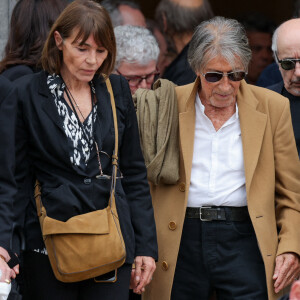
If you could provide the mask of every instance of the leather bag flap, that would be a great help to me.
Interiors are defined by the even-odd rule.
[[[43,222],[43,235],[62,234],[78,233],[85,234],[109,234],[109,229],[108,218],[107,214],[111,212],[108,211],[109,208],[95,211],[92,212],[75,216],[69,219],[65,222],[59,221],[50,217],[46,216]]]

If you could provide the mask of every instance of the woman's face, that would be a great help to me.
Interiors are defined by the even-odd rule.
[[[60,71],[64,78],[64,80],[68,80],[84,82],[88,82],[92,80],[96,72],[101,66],[104,61],[107,57],[108,53],[107,49],[102,46],[97,45],[92,34],[88,38],[83,45],[80,45],[81,41],[80,39],[76,42],[74,42],[76,35],[77,37],[78,29],[74,29],[70,37],[63,39],[58,31],[55,31],[54,34],[55,39],[58,49],[62,51],[63,57],[62,67]]]

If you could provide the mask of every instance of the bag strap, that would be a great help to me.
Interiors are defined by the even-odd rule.
[[[108,77],[104,76],[105,80],[108,91],[110,95],[110,98],[113,116],[114,125],[115,137],[115,144],[114,151],[112,157],[112,175],[111,180],[112,178],[111,184],[110,197],[110,201],[109,206],[110,204],[111,208],[116,208],[115,199],[115,192],[116,180],[118,168],[118,127],[116,109],[114,97],[112,88],[111,83]]]
[[[105,80],[108,91],[110,95],[111,106],[112,108],[113,117],[115,134],[115,141],[114,154],[112,155],[113,161],[113,166],[118,160],[118,130],[116,108],[115,103],[114,96],[111,84],[109,79],[108,76]]]

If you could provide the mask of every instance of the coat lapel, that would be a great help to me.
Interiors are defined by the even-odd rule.
[[[43,97],[44,95],[42,106],[42,108],[45,112],[50,118],[57,126],[58,128],[64,132],[63,123],[63,122],[61,118],[58,113],[56,105],[55,105],[53,97],[50,92],[47,83],[47,74],[43,72],[41,74],[39,85],[39,92]]]
[[[239,110],[239,114],[242,138],[243,148],[244,162],[246,182],[246,186],[247,196],[249,196],[249,190],[252,181],[253,175],[257,165],[260,152],[267,122],[267,116],[257,110],[258,102],[255,96],[244,80],[241,84],[237,97],[237,101]]]
[[[178,94],[178,102],[183,103],[183,108],[179,107],[179,120],[180,142],[183,159],[185,174],[186,184],[189,185],[190,181],[191,171],[192,165],[194,144],[195,122],[195,102],[196,94],[198,90],[199,80],[197,79],[195,83],[189,85]],[[190,95],[186,99],[180,100],[180,98],[186,95]]]

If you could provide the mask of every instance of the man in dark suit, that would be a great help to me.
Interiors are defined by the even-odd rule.
[[[208,0],[193,0],[187,2],[183,0],[161,0],[156,11],[156,19],[162,32],[163,32],[168,45],[168,52],[174,56],[174,59],[168,67],[167,67],[162,75],[162,78],[167,79],[178,85],[182,85],[191,83],[196,79],[196,75],[190,66],[187,60],[188,47],[195,28],[203,21],[213,17],[213,13]]]
[[[281,94],[290,100],[290,106],[293,126],[299,157],[300,155],[300,18],[292,19],[284,23],[277,28],[273,35],[272,48],[277,63],[283,79],[282,81],[269,87],[268,88]]]
[[[15,149],[14,145],[15,139],[16,102],[14,87],[6,78],[0,75],[0,136],[1,140],[0,145],[0,282],[4,282],[10,284],[12,278],[14,278],[18,272],[18,266],[13,269],[10,268],[7,263],[10,259],[10,256],[7,250],[10,246],[11,235],[12,231],[13,209],[13,198],[16,192],[16,187],[14,179],[15,155]]]

